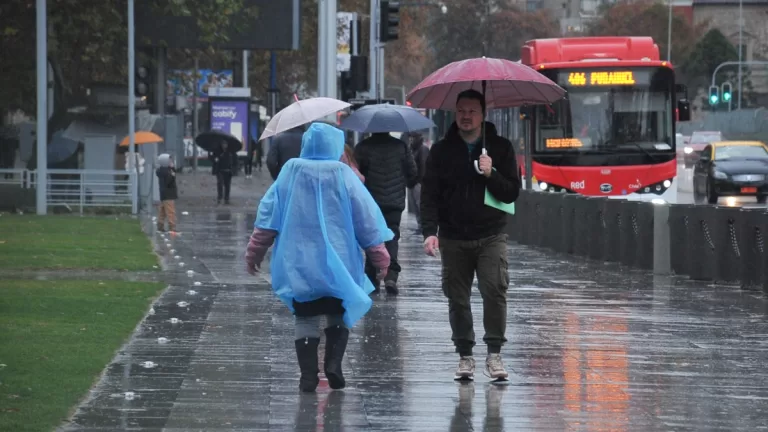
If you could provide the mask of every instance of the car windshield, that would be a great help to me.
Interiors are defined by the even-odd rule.
[[[735,145],[731,146],[720,146],[716,148],[716,160],[742,159],[768,159],[768,150],[763,146],[752,146]]]

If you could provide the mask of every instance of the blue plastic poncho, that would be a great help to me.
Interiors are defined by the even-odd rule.
[[[293,312],[292,300],[306,302],[325,297],[340,298],[345,309],[344,322],[350,328],[367,313],[372,304],[369,294],[375,289],[364,272],[363,256],[360,249],[378,245],[394,238],[393,232],[389,229],[379,208],[366,188],[350,167],[340,161],[344,148],[344,136],[342,131],[326,124],[314,123],[304,132],[300,158],[291,159],[283,166],[278,177],[260,201],[255,228],[277,231],[271,262],[272,287],[279,299]]]

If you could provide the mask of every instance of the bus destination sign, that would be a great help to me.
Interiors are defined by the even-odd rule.
[[[556,149],[579,148],[584,146],[583,142],[576,138],[552,138],[550,139],[546,139],[545,144],[547,149]]]
[[[620,86],[625,85],[630,86],[636,84],[635,75],[633,71],[595,71],[589,72],[573,71],[568,74],[567,80],[568,84],[575,87],[596,86]]]

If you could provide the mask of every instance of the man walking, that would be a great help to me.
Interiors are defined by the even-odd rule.
[[[417,168],[417,178],[416,183],[413,187],[409,189],[408,200],[408,207],[410,212],[414,213],[418,226],[419,233],[421,229],[420,207],[422,183],[426,167],[426,163],[429,153],[429,149],[424,143],[424,138],[422,134],[418,133],[409,133],[410,146]]]
[[[401,216],[405,208],[406,188],[414,185],[417,179],[417,170],[409,145],[387,133],[374,133],[362,141],[354,148],[354,157],[358,164],[359,171],[365,179],[365,185],[382,211],[388,228],[394,232],[395,237],[384,244],[390,256],[390,265],[384,281],[385,288],[388,294],[396,296],[399,292],[397,281],[401,268],[397,260],[399,245]],[[381,280],[377,280],[378,271],[371,261],[366,259],[366,273],[373,284],[377,294]]]
[[[442,258],[442,289],[449,302],[449,319],[452,330],[452,339],[460,358],[456,379],[474,379],[475,363],[473,356],[475,337],[470,301],[471,287],[476,273],[478,280],[478,287],[483,300],[483,321],[485,332],[483,339],[487,346],[485,373],[494,380],[503,380],[508,377],[500,355],[505,338],[507,312],[506,297],[509,281],[507,256],[506,213],[484,204],[486,190],[497,199],[506,203],[513,203],[519,195],[520,183],[514,149],[510,141],[498,135],[493,123],[485,122],[485,147],[487,155],[482,154],[482,128],[485,115],[485,100],[482,94],[474,90],[467,90],[457,95],[456,120],[444,137],[431,148],[422,185],[421,218],[425,252],[433,257],[438,247]],[[479,160],[480,175],[474,170],[474,160]]]
[[[289,159],[300,157],[302,141],[304,130],[302,126],[297,126],[273,137],[267,155],[266,165],[274,181],[276,180],[282,168]]]

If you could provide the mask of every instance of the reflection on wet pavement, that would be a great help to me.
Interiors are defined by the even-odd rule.
[[[77,413],[67,430],[92,431],[138,430],[143,431],[463,431],[544,430],[603,431],[702,430],[747,431],[768,429],[768,320],[768,303],[760,293],[672,278],[656,278],[636,270],[573,260],[510,244],[509,341],[502,351],[512,378],[507,385],[492,385],[479,371],[475,383],[455,383],[452,379],[458,358],[451,345],[446,302],[440,289],[439,261],[424,256],[410,216],[405,215],[401,253],[403,267],[401,295],[396,298],[376,295],[373,309],[352,332],[345,361],[348,389],[331,392],[324,377],[316,395],[299,395],[291,315],[275,298],[263,277],[249,277],[241,260],[256,209],[233,208],[191,208],[188,216],[180,217],[181,236],[156,237],[159,250],[167,257],[169,286]],[[482,302],[475,290],[473,305],[478,336],[482,334]],[[480,364],[484,349],[480,343],[476,352]]]

